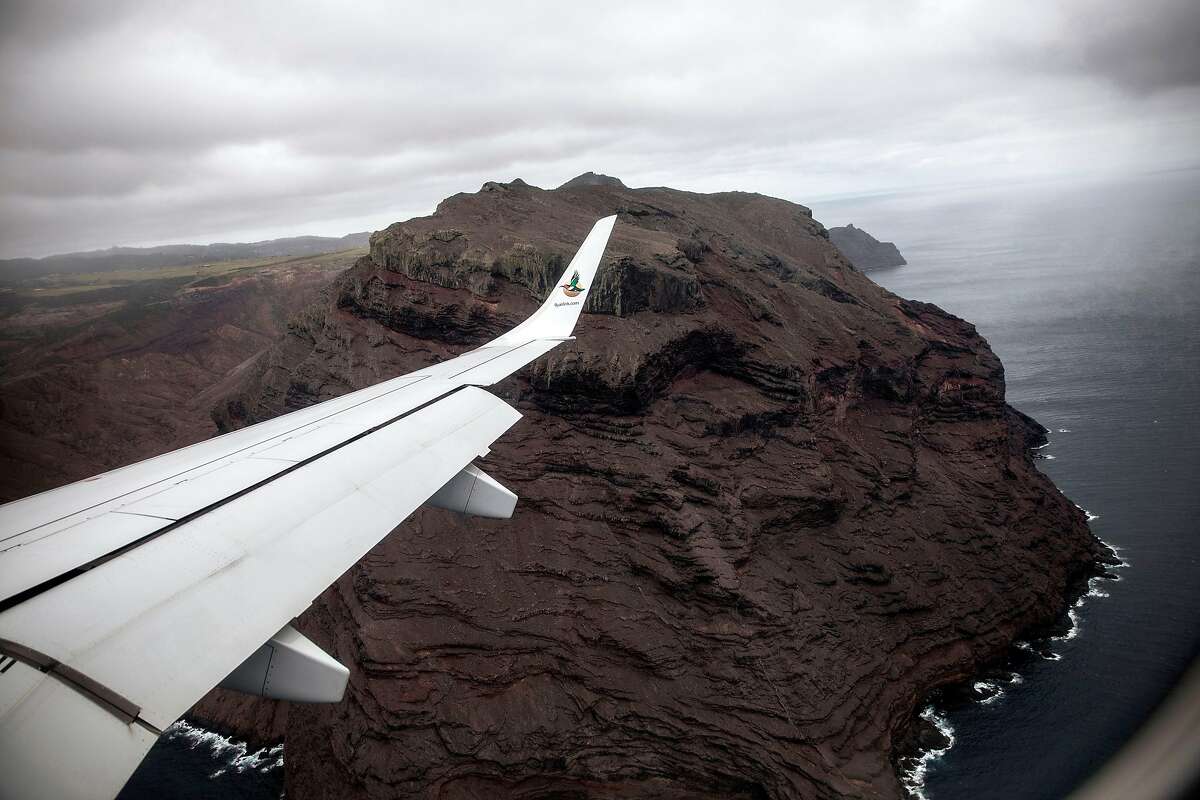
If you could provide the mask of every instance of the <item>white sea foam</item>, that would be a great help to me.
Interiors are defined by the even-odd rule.
[[[1077,637],[1081,631],[1081,620],[1080,611],[1086,604],[1089,599],[1110,597],[1110,593],[1103,588],[1104,584],[1120,581],[1121,577],[1112,571],[1130,566],[1128,561],[1120,556],[1121,547],[1104,543],[1120,560],[1117,564],[1108,566],[1107,573],[1089,578],[1086,591],[1079,596],[1068,610],[1069,627],[1061,634],[1049,637],[1038,644],[1027,642],[1019,642],[1015,645],[1020,649],[1037,655],[1044,659],[1054,661],[1061,660],[1061,654],[1051,649],[1047,643],[1068,641]],[[1078,506],[1087,516],[1090,521],[1100,516]]]
[[[1077,503],[1074,503],[1075,507],[1084,513],[1088,523],[1100,518],[1099,514],[1090,511]],[[1112,548],[1112,546],[1106,544],[1106,546]]]
[[[284,761],[283,744],[250,752],[248,744],[190,724],[184,720],[180,720],[169,727],[164,733],[169,741],[180,740],[188,743],[192,749],[203,747],[208,749],[214,761],[223,765],[209,776],[213,780],[231,771],[240,774],[250,770],[255,770],[264,774],[283,767]]]
[[[1027,652],[1044,660],[1055,661],[1061,660],[1061,655],[1049,649],[1045,644],[1046,639],[1037,643],[1030,641],[1024,641],[1016,642],[1014,646],[1018,649]]]
[[[1001,699],[1005,695],[1005,691],[1000,681],[977,681],[973,684],[973,688],[976,692],[986,695],[980,698],[976,701],[982,705],[990,705]]]
[[[1105,543],[1113,553],[1119,560],[1117,564],[1110,566],[1110,570],[1124,569],[1131,566],[1131,562],[1120,554],[1126,549],[1122,546]],[[1118,581],[1121,579],[1119,575],[1115,575],[1109,580]]]
[[[1068,641],[1077,637],[1080,631],[1079,615],[1077,610],[1082,604],[1082,597],[1068,610],[1068,617],[1070,621],[1070,625],[1066,632],[1057,636],[1050,637],[1050,641]]]
[[[1040,457],[1044,459],[1045,460],[1055,460],[1057,457],[1051,454],[1046,454]]]
[[[931,749],[923,752],[915,760],[911,768],[901,776],[903,786],[914,800],[929,800],[925,792],[925,784],[930,764],[947,753],[953,746],[955,742],[953,729],[947,718],[941,714],[930,704],[922,710],[920,717],[928,722],[932,723],[945,738],[946,742],[944,747]]]
[[[1083,608],[1088,598],[1106,598],[1110,595],[1100,587],[1105,581],[1114,582],[1120,580],[1120,576],[1113,574],[1110,570],[1128,567],[1129,562],[1119,555],[1121,547],[1104,543],[1120,560],[1119,564],[1111,566],[1107,574],[1094,576],[1088,580],[1087,591],[1077,598],[1067,612],[1070,623],[1066,631],[1061,634],[1034,642],[1030,641],[1017,641],[1014,646],[1018,649],[1027,652],[1049,661],[1062,661],[1062,654],[1050,648],[1050,643],[1068,641],[1078,636],[1081,630],[1079,610]],[[931,764],[946,754],[954,745],[953,729],[948,719],[930,703],[920,714],[921,718],[933,723],[946,738],[947,746],[922,752],[915,760],[911,768],[901,774],[902,784],[913,800],[929,800],[925,790],[925,781]],[[1005,695],[1005,684],[1010,687],[1022,684],[1025,680],[1018,672],[1011,672],[1007,680],[980,680],[973,683],[973,690],[985,696],[976,701],[982,705],[989,705],[998,701]],[[1100,517],[1080,507],[1090,521]]]
[[[1101,583],[1106,579],[1102,576],[1097,576],[1090,579],[1088,583],[1088,590],[1084,597],[1081,597],[1077,604],[1082,605],[1084,598],[1106,598],[1111,596],[1101,588]]]

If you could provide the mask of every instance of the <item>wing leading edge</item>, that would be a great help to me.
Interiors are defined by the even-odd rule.
[[[294,658],[297,674],[325,682],[309,698],[339,695],[345,670],[286,625],[423,502],[490,517],[510,515],[515,497],[471,463],[520,418],[519,412],[480,388],[499,381],[571,336],[616,219],[610,216],[597,222],[550,295],[530,319],[486,345],[445,362],[291,414],[84,481],[0,507],[0,776],[0,797],[95,797],[116,794],[161,732],[226,675],[252,687],[262,675],[264,696],[305,698],[304,686],[289,695],[278,678],[270,692],[265,684]]]

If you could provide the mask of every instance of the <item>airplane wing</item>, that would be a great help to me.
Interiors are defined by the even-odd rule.
[[[302,701],[340,701],[349,671],[289,626],[316,597],[423,503],[497,519],[511,516],[517,498],[473,464],[521,415],[484,389],[570,338],[615,222],[615,216],[598,220],[545,303],[529,319],[492,342],[456,358],[290,414],[61,488],[0,506],[0,798],[91,798],[115,796],[161,733],[216,684],[263,696]]]

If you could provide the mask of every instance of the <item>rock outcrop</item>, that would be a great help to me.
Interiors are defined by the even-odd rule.
[[[855,267],[864,271],[901,266],[907,263],[894,242],[881,242],[865,231],[850,224],[846,226],[829,228],[829,238]]]
[[[624,184],[620,179],[610,176],[589,171],[581,174],[563,184],[558,188],[575,188],[587,186],[605,186],[611,188],[625,188]]]
[[[1101,551],[1079,511],[1036,469],[1028,449],[1041,428],[1005,403],[1003,367],[973,326],[933,306],[896,297],[854,270],[803,206],[752,193],[702,194],[575,181],[551,192],[515,182],[448,198],[433,215],[393,225],[372,236],[370,254],[341,276],[321,300],[293,318],[286,337],[214,416],[225,429],[256,422],[425,365],[486,341],[532,312],[596,217],[620,214],[601,275],[573,341],[493,389],[525,415],[483,464],[522,498],[511,522],[481,522],[430,509],[416,514],[316,600],[298,626],[352,669],[345,703],[287,708],[287,718],[227,695],[210,697],[195,712],[262,738],[286,729],[287,797],[898,798],[893,749],[909,735],[917,706],[933,688],[964,679],[1026,629],[1060,614],[1067,585],[1092,569]]]

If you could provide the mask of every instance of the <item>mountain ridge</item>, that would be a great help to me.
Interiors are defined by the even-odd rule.
[[[252,258],[319,255],[353,249],[367,244],[371,232],[363,231],[338,237],[300,236],[242,243],[176,244],[142,247],[116,246],[104,249],[50,255],[38,258],[0,259],[0,281],[14,281],[56,274],[74,274],[189,265]]]
[[[1063,613],[1066,593],[1105,556],[1080,511],[1037,470],[1029,448],[1042,440],[1043,429],[1004,401],[1004,368],[974,327],[932,305],[896,297],[853,268],[805,206],[750,193],[703,194],[590,182],[545,190],[514,180],[446,198],[432,215],[393,224],[371,236],[370,251],[290,322],[285,337],[259,359],[213,416],[223,430],[261,421],[454,355],[508,329],[538,305],[594,220],[616,212],[618,221],[575,339],[491,390],[527,417],[495,445],[484,467],[521,497],[513,521],[483,524],[431,509],[419,512],[318,599],[297,624],[352,669],[347,701],[338,706],[281,708],[217,692],[196,706],[195,717],[260,739],[286,733],[288,796],[443,797],[577,792],[590,797],[902,797],[897,765],[917,737],[919,704],[936,687],[965,680],[1024,632]]]

